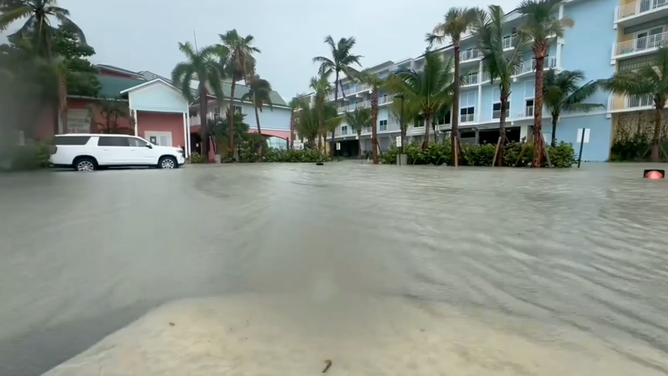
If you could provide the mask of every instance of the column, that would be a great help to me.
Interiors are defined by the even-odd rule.
[[[191,146],[191,131],[190,133],[191,127],[191,121],[188,113],[186,117],[187,125],[186,152],[188,158],[192,153]]]
[[[521,125],[520,128],[520,140],[522,140],[522,138],[526,138],[527,142],[529,140],[528,135],[528,131],[529,125]]]
[[[562,36],[561,38],[557,38],[556,55],[556,67],[558,68],[562,68],[562,61],[561,57],[562,53],[562,47],[564,43],[564,40]],[[558,18],[560,20],[564,18],[564,7],[563,3],[559,5]]]
[[[475,112],[475,118],[478,123],[481,122],[482,106],[481,102],[482,98],[482,83],[481,85],[482,80],[483,64],[482,59],[479,63],[480,81],[478,87],[478,101]]]
[[[138,120],[137,111],[135,110],[131,110],[132,114],[133,114],[134,122],[134,135],[137,136],[138,136]]]
[[[188,116],[187,112],[185,112],[183,113],[184,133],[184,141],[185,145],[182,145],[185,152],[185,156],[187,159],[188,155],[187,146],[188,141],[188,127],[187,120]]]

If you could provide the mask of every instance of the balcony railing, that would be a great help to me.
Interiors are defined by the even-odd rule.
[[[356,109],[360,109],[369,108],[370,106],[370,101],[366,100],[368,101],[364,101],[344,106],[342,106],[338,108],[338,112],[341,113],[352,111]]]
[[[392,103],[393,101],[393,96],[381,96],[383,97],[379,97],[378,101],[379,105]]]
[[[668,32],[652,35],[618,43],[616,45],[615,52],[615,56],[621,56],[662,47],[668,45]]]
[[[636,2],[624,5],[619,7],[617,13],[617,20],[621,20],[625,18],[635,16],[644,13],[652,11],[658,9],[668,7],[668,0],[642,0]]]
[[[626,102],[626,107],[628,108],[649,107],[654,105],[654,103],[653,99],[651,95],[643,95],[641,96],[635,96],[627,97]]]
[[[465,50],[460,52],[460,60],[461,62],[465,62],[473,60],[480,59],[482,56],[481,52],[477,49],[473,48],[475,49],[471,49]]]
[[[532,60],[523,61],[516,71],[515,75],[520,75],[532,72],[535,72],[536,68],[536,62],[533,58]],[[544,61],[544,69],[551,69],[556,68],[556,57],[548,57]]]
[[[512,37],[503,38],[502,41],[503,48],[504,50],[509,49],[514,47],[516,42],[517,38],[516,36],[510,36]]]
[[[461,77],[461,86],[464,86],[475,85],[479,83],[479,73],[474,73],[476,74],[469,74]]]

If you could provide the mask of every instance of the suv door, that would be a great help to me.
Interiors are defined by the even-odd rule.
[[[129,137],[129,143],[132,150],[133,148],[133,156],[137,160],[132,164],[145,165],[152,165],[157,164],[156,150],[155,150],[154,146],[145,140],[137,137]]]
[[[129,137],[100,136],[98,140],[98,147],[100,148],[99,152],[100,156],[97,158],[100,165],[128,165],[132,159],[129,154],[131,153],[130,150]]]

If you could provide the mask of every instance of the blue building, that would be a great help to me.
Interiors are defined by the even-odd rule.
[[[558,8],[558,18],[568,17],[574,21],[574,27],[566,30],[563,38],[550,39],[549,54],[545,61],[545,69],[584,71],[587,81],[608,78],[614,74],[617,58],[615,54],[617,39],[621,35],[619,15],[621,11],[620,0],[572,0],[561,3]],[[459,116],[462,142],[473,143],[496,143],[498,136],[500,109],[498,84],[492,85],[483,70],[481,56],[475,45],[475,39],[470,35],[463,38],[461,49],[461,71],[463,76],[460,99],[460,112],[436,120],[438,133],[450,131],[452,115]],[[602,108],[586,113],[561,113],[556,132],[556,140],[572,143],[577,149],[579,145],[578,132],[583,129],[588,130],[583,151],[583,159],[590,161],[608,161],[613,133],[612,129],[615,100],[606,92],[600,91],[590,98],[588,102],[601,104]],[[509,141],[518,141],[526,137],[530,139],[533,135],[534,81],[535,68],[531,51],[526,51],[522,66],[513,79],[509,107],[506,122]],[[376,125],[380,147],[386,150],[400,133],[396,100],[388,93],[380,93],[378,121]],[[341,113],[357,108],[370,107],[370,88],[365,85],[350,82],[344,79],[342,85],[346,96],[340,108]],[[353,131],[344,122],[336,132],[336,140],[342,144],[356,144],[343,149],[357,152],[357,142],[361,143],[363,150],[371,150],[370,129],[364,131],[359,142]],[[383,76],[398,68],[419,70],[424,62],[424,57],[415,57],[396,62],[388,61],[368,69]],[[507,35],[505,40],[510,51],[513,47],[513,32],[522,25],[522,15],[515,10],[506,14]],[[424,136],[424,124],[411,124],[407,131],[408,141],[420,141]],[[552,130],[550,113],[544,108],[543,136],[549,143]],[[436,50],[446,59],[452,58],[454,46],[448,45]],[[642,0],[647,1],[663,1],[662,7],[668,5],[665,0]],[[330,100],[334,100],[334,95],[330,93]]]

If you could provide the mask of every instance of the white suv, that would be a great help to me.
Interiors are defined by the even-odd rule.
[[[92,171],[99,168],[121,166],[152,166],[165,169],[177,168],[185,162],[184,152],[181,148],[155,145],[139,137],[114,134],[65,134],[54,136],[51,147],[50,164],[55,167],[72,167],[78,171]]]

